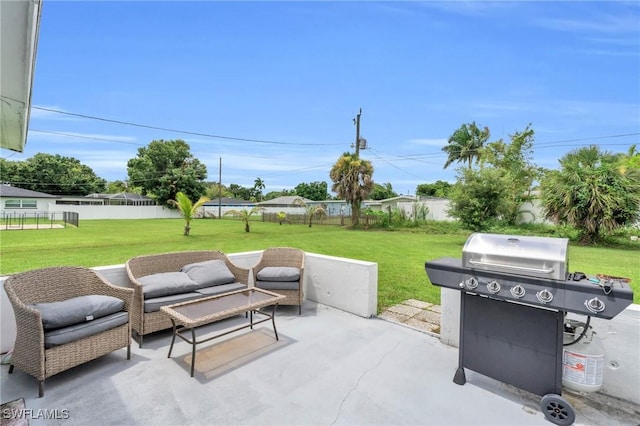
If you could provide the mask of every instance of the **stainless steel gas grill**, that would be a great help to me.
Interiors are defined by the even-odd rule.
[[[633,292],[625,281],[613,279],[600,280],[579,272],[569,273],[568,239],[475,233],[470,236],[463,248],[462,259],[442,258],[424,263],[426,272],[433,285],[461,291],[459,358],[459,366],[453,381],[462,386],[466,381],[464,368],[469,369],[542,396],[541,407],[546,417],[555,424],[568,425],[573,423],[575,416],[572,406],[561,397],[562,373],[563,336],[566,312],[570,312],[610,320],[633,302]]]

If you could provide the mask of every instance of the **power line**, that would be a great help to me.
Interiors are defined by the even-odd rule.
[[[143,146],[144,144],[111,139],[101,138],[91,136],[81,135],[70,133],[59,132],[53,131],[34,129],[29,129],[30,132],[35,132],[47,134],[51,134],[71,137],[109,142],[134,145]]]
[[[635,136],[639,136],[640,132],[636,132],[638,133],[619,134],[603,136],[589,137],[586,138],[572,139],[556,141],[546,142],[535,144],[535,146],[545,145],[549,145],[558,143],[577,142],[587,141],[589,140],[606,139],[624,137]]]
[[[325,146],[332,146],[343,145],[341,144],[320,144],[293,142],[274,141],[270,140],[254,139],[226,136],[175,129],[166,128],[117,120],[63,111],[48,108],[32,106],[31,108],[34,109],[72,116],[112,123],[136,127],[190,135],[219,139],[238,141],[260,143],[266,144],[289,145]]]
[[[399,167],[379,156],[378,152],[374,150],[371,148],[369,148],[370,152],[371,150],[377,158],[395,168],[406,174],[419,179],[425,179],[424,177],[413,174]]]

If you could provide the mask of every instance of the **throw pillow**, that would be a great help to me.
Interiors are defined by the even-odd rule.
[[[192,280],[198,284],[198,288],[213,286],[232,283],[236,281],[236,279],[223,260],[218,259],[216,260],[212,260],[189,264],[184,266],[181,271],[186,273]]]

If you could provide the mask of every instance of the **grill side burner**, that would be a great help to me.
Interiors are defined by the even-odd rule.
[[[590,279],[581,273],[568,274],[567,239],[486,234],[471,234],[464,247],[462,259],[442,258],[424,263],[426,272],[433,285],[460,291],[460,320],[459,365],[454,378],[456,384],[462,385],[466,383],[465,368],[513,385],[541,396],[541,409],[548,420],[562,426],[572,424],[575,418],[572,406],[561,397],[564,318],[567,311],[610,320],[633,302],[633,292],[627,283],[617,280],[602,282]]]

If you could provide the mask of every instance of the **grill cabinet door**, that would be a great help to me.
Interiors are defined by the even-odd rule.
[[[461,319],[461,366],[538,395],[553,393],[560,394],[562,381],[562,336],[563,318],[561,312],[536,308],[525,305],[492,299],[462,292]]]

